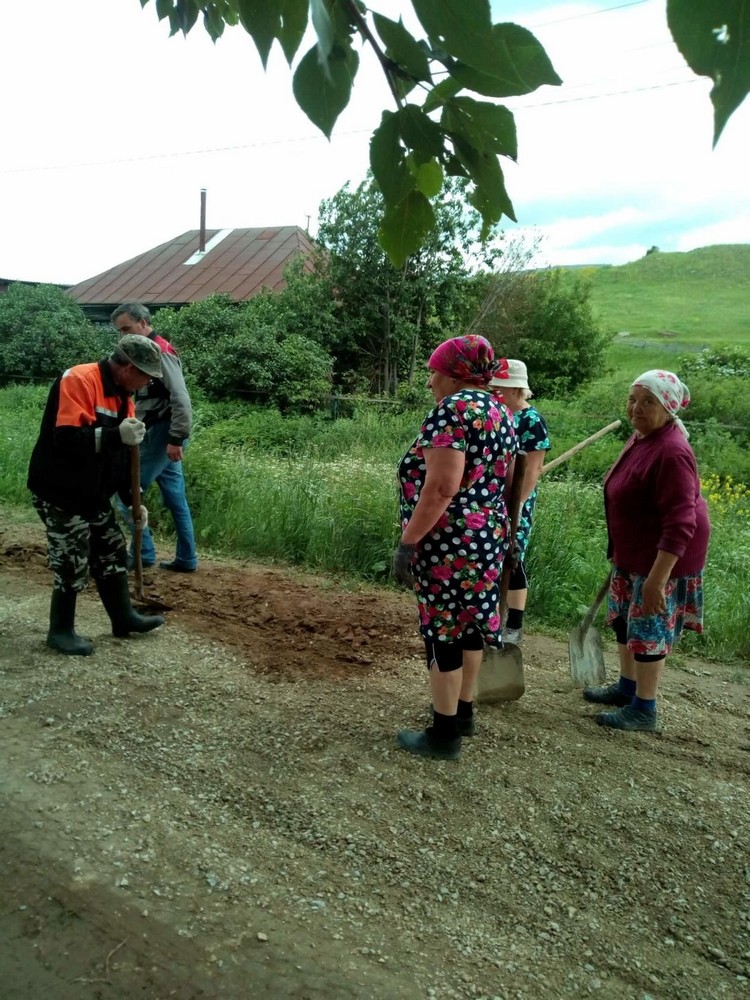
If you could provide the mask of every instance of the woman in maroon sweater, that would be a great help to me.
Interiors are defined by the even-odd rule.
[[[655,731],[657,727],[656,700],[659,680],[668,654],[684,629],[702,632],[703,606],[702,573],[706,558],[710,528],[705,500],[701,494],[696,463],[683,422],[675,415],[691,400],[687,387],[671,371],[651,370],[638,377],[631,386],[627,410],[634,432],[603,482],[609,542],[607,555],[614,567],[609,596],[607,622],[616,631],[621,675],[616,684],[584,690],[583,695],[590,702],[615,706],[615,710],[603,712],[596,716],[598,724],[618,729]]]

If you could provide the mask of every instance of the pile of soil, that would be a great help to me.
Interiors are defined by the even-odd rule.
[[[81,597],[78,629],[96,642],[91,658],[64,657],[44,647],[50,583],[41,528],[0,519],[0,736],[2,743],[0,834],[0,978],[3,998],[317,998],[550,998],[594,995],[641,1000],[701,1000],[750,996],[750,678],[739,669],[678,658],[665,677],[661,734],[623,734],[602,730],[570,681],[564,644],[530,634],[524,645],[528,688],[521,701],[479,710],[478,730],[456,763],[415,759],[395,747],[396,729],[425,724],[428,696],[413,597],[271,567],[205,558],[192,576],[147,571],[145,592],[172,606],[164,629],[127,640],[114,639],[93,590]]]

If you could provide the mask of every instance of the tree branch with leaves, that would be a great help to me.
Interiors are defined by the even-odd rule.
[[[317,40],[297,63],[292,75],[295,100],[314,125],[330,139],[337,119],[349,102],[360,61],[354,42],[360,41],[374,52],[390,86],[396,110],[385,109],[370,142],[370,167],[385,199],[379,241],[396,267],[422,246],[436,224],[434,201],[441,196],[447,177],[467,178],[466,201],[481,214],[485,238],[503,216],[516,221],[499,157],[518,157],[514,114],[497,100],[528,94],[544,86],[562,83],[544,49],[532,33],[518,24],[491,21],[490,0],[409,0],[426,37],[415,38],[400,19],[395,21],[353,0],[154,0],[158,17],[169,21],[171,33],[188,33],[202,17],[204,27],[215,42],[227,26],[241,25],[253,39],[265,69],[273,42],[278,42],[291,68],[310,24]],[[743,0],[667,0],[668,25],[677,45],[693,72],[713,79],[714,146],[728,120],[750,90],[750,3]]]

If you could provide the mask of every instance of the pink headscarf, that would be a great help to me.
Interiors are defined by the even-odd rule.
[[[679,410],[688,406],[691,400],[689,389],[674,373],[659,369],[654,369],[646,372],[634,380],[631,386],[641,386],[650,391],[664,407],[671,416],[685,437],[690,437],[683,423],[676,415]]]
[[[492,345],[483,337],[471,334],[450,339],[439,345],[432,354],[428,362],[428,367],[450,378],[459,380],[480,387],[486,387],[492,378],[500,378],[507,377],[507,360],[495,361]]]

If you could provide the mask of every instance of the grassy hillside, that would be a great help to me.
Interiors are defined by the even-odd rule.
[[[605,326],[614,334],[626,331],[638,346],[660,347],[671,353],[678,347],[682,350],[722,343],[750,346],[750,244],[709,246],[684,253],[656,252],[625,265],[588,267],[571,271],[572,276],[585,278],[591,282],[593,303]]]

